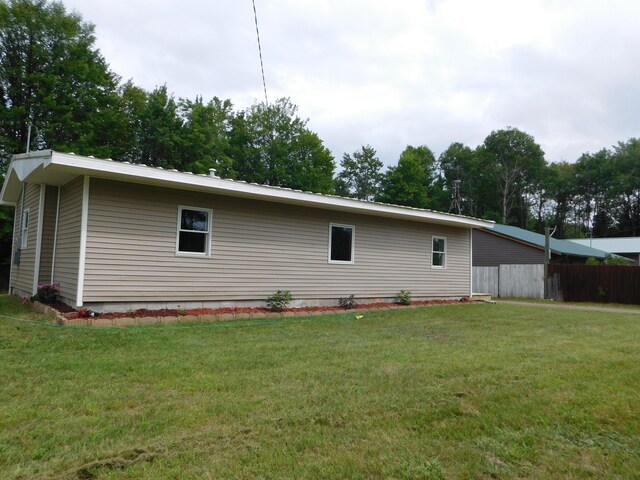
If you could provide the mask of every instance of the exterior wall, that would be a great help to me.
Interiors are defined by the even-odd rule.
[[[476,229],[473,230],[473,266],[495,266],[503,264],[544,264],[544,251],[518,242]]]
[[[277,289],[288,289],[296,299],[335,299],[353,294],[358,298],[391,298],[402,289],[410,290],[415,297],[462,297],[470,294],[470,229],[443,226],[207,194],[158,188],[92,178],[90,186],[83,303],[155,302],[262,301]],[[177,217],[179,205],[212,209],[211,257],[194,257],[176,256]],[[355,225],[355,264],[328,264],[329,222]],[[446,269],[431,269],[431,235],[447,236]]]
[[[43,229],[41,240],[41,253],[38,284],[51,283],[52,271],[52,266],[54,250],[54,240],[56,221],[56,217],[58,188],[54,186],[47,186],[45,191],[44,212],[44,216],[42,225]]]
[[[56,241],[54,275],[54,280],[60,281],[59,294],[66,303],[75,305],[77,290],[78,270],[80,249],[83,183],[83,177],[78,177],[61,187],[57,237]]]
[[[40,195],[40,185],[36,184],[26,184],[23,193],[17,203],[15,215],[13,241],[13,250],[12,261],[16,251],[21,245],[22,223],[23,213],[25,209],[29,209],[29,223],[27,247],[21,250],[19,265],[13,264],[11,275],[11,291],[19,295],[30,296],[34,293],[33,289],[35,269],[37,238],[38,240],[38,226]]]

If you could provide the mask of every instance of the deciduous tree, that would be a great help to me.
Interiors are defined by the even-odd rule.
[[[118,123],[116,105],[118,101],[117,89],[118,79],[109,69],[99,50],[94,47],[94,27],[75,13],[67,12],[63,4],[41,0],[12,0],[8,2],[0,2],[0,141],[5,161],[7,154],[22,152],[26,149],[28,124],[32,123],[35,127],[31,138],[32,148],[48,148],[106,157],[111,156],[113,144],[118,134],[112,127]]]
[[[342,169],[336,180],[336,190],[338,194],[349,196],[364,200],[371,200],[377,195],[382,176],[381,170],[384,164],[378,158],[375,149],[368,145],[356,151],[351,154],[345,153],[341,162]]]
[[[501,221],[507,224],[512,218],[512,211],[515,205],[535,177],[539,175],[545,165],[544,153],[532,136],[515,128],[509,127],[503,130],[493,131],[486,139],[477,152],[482,157],[483,163],[482,168],[486,168],[487,173],[492,176],[500,193]]]
[[[233,160],[233,169],[237,178],[247,181],[323,193],[330,193],[334,190],[332,181],[335,164],[333,157],[318,135],[306,128],[308,121],[299,117],[297,113],[298,107],[287,98],[279,98],[274,104],[257,103],[244,111],[238,112],[231,121],[230,142],[230,153]]]
[[[377,197],[378,201],[421,208],[426,208],[430,206],[431,189],[434,178],[435,158],[430,149],[425,146],[414,147],[408,145],[400,156],[398,164],[389,168],[382,179],[380,193]]]

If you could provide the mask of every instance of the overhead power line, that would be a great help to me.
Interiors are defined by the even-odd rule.
[[[266,83],[264,69],[263,64],[263,60],[261,48],[260,36],[259,32],[257,15],[255,3],[255,0],[252,0],[254,15],[257,39],[259,54],[260,64],[264,91],[266,106],[269,106],[268,100]]]

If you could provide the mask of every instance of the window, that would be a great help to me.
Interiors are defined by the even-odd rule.
[[[178,225],[177,254],[188,255],[208,256],[210,249],[210,234],[211,210],[189,207],[185,207],[179,206]]]
[[[350,225],[330,224],[329,247],[329,263],[345,263],[350,264],[354,263],[354,233],[355,227]]]
[[[433,236],[432,239],[432,268],[446,268],[446,238]]]
[[[27,248],[28,244],[29,219],[29,209],[24,209],[22,218],[21,239],[21,243],[20,248],[23,249]]]

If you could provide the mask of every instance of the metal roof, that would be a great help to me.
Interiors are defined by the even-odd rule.
[[[245,198],[369,215],[468,228],[486,227],[491,226],[494,222],[475,218],[430,210],[301,191],[282,187],[262,185],[214,177],[205,174],[201,175],[149,166],[56,152],[52,150],[43,150],[13,156],[0,193],[0,204],[14,205],[19,197],[22,183],[27,182],[51,185],[62,185],[79,175],[178,189]]]
[[[569,241],[614,253],[632,253],[636,254],[640,253],[640,237],[617,237],[615,238],[580,239],[568,239]]]
[[[600,259],[606,258],[610,253],[606,251],[586,246],[567,240],[556,239],[552,237],[550,240],[550,246],[552,253],[563,255],[567,255],[585,257],[592,257]],[[517,227],[500,224],[495,224],[491,227],[483,229],[489,233],[493,232],[543,249],[545,248],[545,236],[540,234]]]

